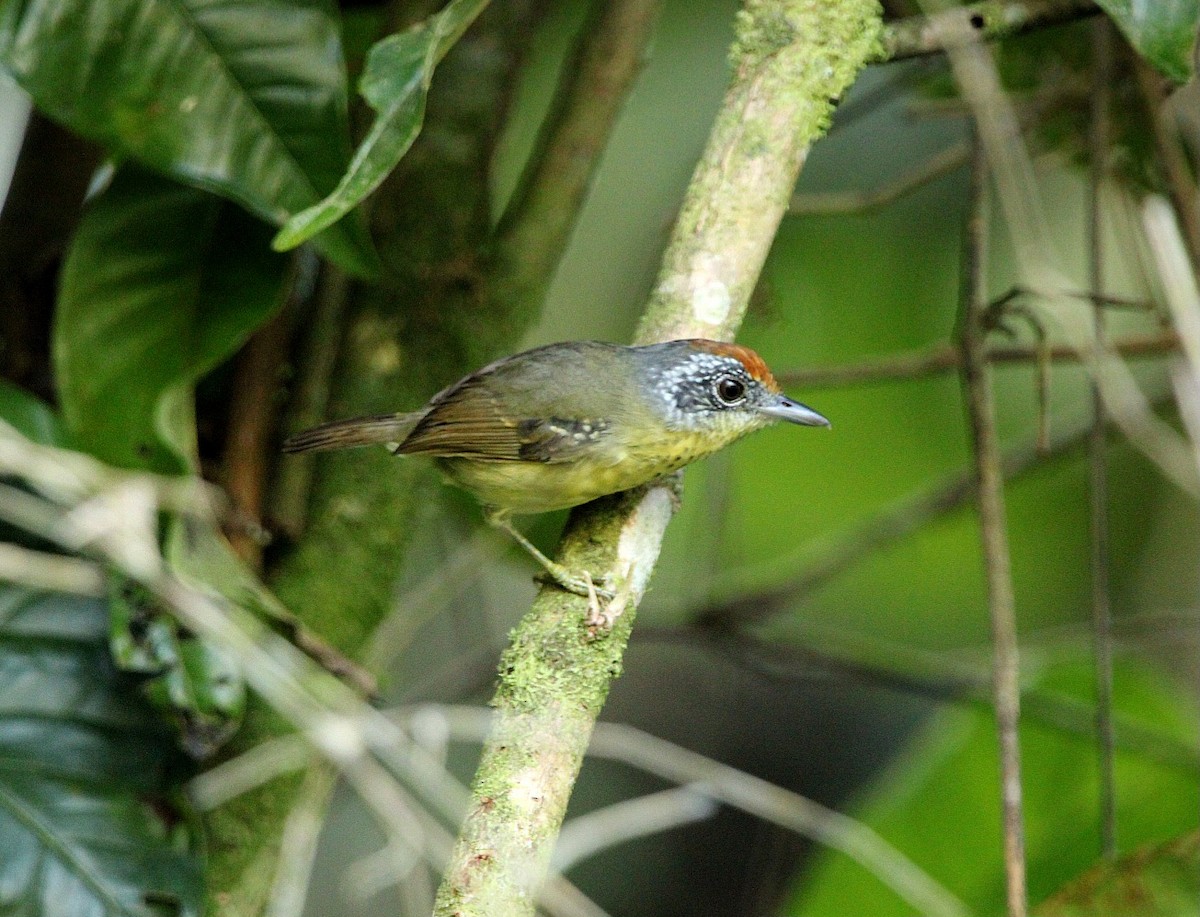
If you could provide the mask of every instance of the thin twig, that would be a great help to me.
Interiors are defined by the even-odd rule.
[[[959,472],[903,498],[859,524],[821,539],[815,548],[806,544],[798,564],[794,558],[783,562],[791,571],[781,584],[765,590],[739,588],[741,581],[761,582],[766,577],[761,570],[753,570],[722,584],[721,593],[735,597],[701,610],[694,619],[697,626],[725,628],[764,621],[795,607],[844,572],[882,548],[961,508],[976,495],[975,473],[973,469]],[[1003,460],[1005,482],[1016,480],[1031,470],[1067,456],[1088,439],[1091,424],[1061,431],[1053,437],[1048,450],[1042,452],[1033,441],[1008,449]]]
[[[1167,94],[1164,79],[1139,56],[1135,55],[1134,67],[1139,88],[1146,105],[1146,114],[1150,122],[1159,163],[1165,173],[1168,191],[1184,233],[1193,267],[1200,267],[1200,207],[1197,202],[1197,184],[1174,115],[1167,104]]]
[[[922,914],[965,917],[969,912],[964,904],[867,825],[763,779],[627,725],[602,722],[595,727],[588,750],[589,756],[619,761],[675,783],[830,847],[859,862]],[[492,712],[482,708],[444,705],[422,705],[422,710],[443,715],[455,740],[476,742],[484,740],[494,719]]]
[[[987,255],[987,161],[980,145],[972,158],[970,205],[964,232],[961,331],[963,354],[963,385],[973,439],[978,479],[980,527],[994,650],[994,700],[1000,755],[1006,888],[1009,917],[1025,917],[1027,912],[1026,869],[1020,769],[1019,724],[1020,696],[1018,646],[1013,591],[1004,502],[1002,461],[995,421],[991,373],[986,358],[984,315],[987,305],[986,263]]]
[[[823,388],[882,383],[924,378],[962,370],[961,351],[949,343],[925,349],[838,366],[782,371],[776,375],[781,382],[804,388]],[[1180,345],[1179,337],[1173,330],[1131,337],[1109,344],[1122,359],[1151,358],[1178,353]],[[1040,357],[1037,346],[989,346],[985,359],[994,364],[1005,364],[1034,362]],[[1056,362],[1080,362],[1086,358],[1074,346],[1064,344],[1050,346],[1048,355],[1050,360]]]
[[[215,809],[232,799],[280,776],[302,770],[312,763],[312,753],[309,744],[299,735],[291,733],[268,739],[235,757],[221,762],[196,776],[187,785],[187,794],[193,804],[201,811]]]
[[[988,0],[959,8],[943,10],[926,16],[916,16],[890,23],[885,29],[879,61],[894,60],[942,52],[950,48],[1009,37],[1039,28],[1055,25],[1097,14],[1100,10],[1092,0]]]
[[[15,544],[0,542],[0,582],[12,583],[34,589],[43,589],[90,597],[105,596],[107,578],[102,568],[89,560],[29,549]]]
[[[1178,211],[1161,196],[1151,195],[1143,202],[1142,215],[1143,227],[1156,263],[1157,270],[1174,328],[1180,339],[1182,356],[1195,378],[1200,378],[1200,287],[1195,270],[1188,256]]]
[[[323,761],[313,760],[304,775],[304,781],[295,804],[289,812],[283,826],[278,863],[270,897],[264,912],[265,917],[293,917],[304,912],[319,840],[332,794],[336,786],[336,770]]]
[[[293,268],[288,285],[290,289],[283,306],[252,335],[237,357],[231,391],[227,427],[228,431],[222,459],[223,481],[235,518],[240,524],[230,526],[227,535],[230,545],[238,556],[255,570],[260,569],[266,537],[263,525],[264,497],[268,472],[275,443],[276,399],[281,368],[285,362],[293,326],[293,316],[298,293],[295,275],[298,265]]]
[[[966,165],[970,156],[970,143],[964,139],[934,154],[919,165],[891,182],[870,189],[833,192],[798,192],[793,194],[787,212],[792,216],[829,215],[864,212],[884,206],[925,185]],[[1027,130],[1040,123],[1051,113],[1077,105],[1080,91],[1071,86],[1024,99],[1020,117],[1021,129]],[[836,126],[845,126],[844,111],[839,111]],[[953,105],[961,109],[961,103],[954,99]],[[933,104],[932,100],[924,100],[923,105]]]
[[[296,367],[296,376],[285,425],[288,433],[316,425],[325,419],[341,335],[342,320],[346,309],[350,280],[333,265],[326,265],[319,278],[308,329]],[[269,524],[292,540],[300,539],[304,531],[312,485],[315,458],[310,455],[300,455],[278,464],[271,490],[269,507],[266,513]]]
[[[555,870],[563,872],[599,852],[635,839],[681,827],[711,818],[719,808],[702,786],[684,785],[679,787],[617,802],[576,817],[566,822],[556,845],[552,865]]]
[[[1117,855],[1115,770],[1114,764],[1112,616],[1110,594],[1107,441],[1105,408],[1099,386],[1092,379],[1093,424],[1088,447],[1089,474],[1092,607],[1096,708],[1096,731],[1100,788],[1100,817],[1101,853],[1112,860]],[[1089,136],[1091,163],[1089,213],[1089,267],[1091,292],[1100,297],[1106,290],[1102,189],[1107,177],[1110,140],[1110,110],[1113,57],[1111,29],[1106,17],[1093,23],[1094,88]],[[1093,309],[1097,345],[1105,346],[1104,309],[1097,304]]]
[[[938,178],[956,171],[968,162],[970,152],[968,143],[960,142],[934,154],[919,165],[890,183],[869,189],[838,192],[811,192],[794,194],[789,204],[788,211],[790,216],[813,215],[831,215],[865,212],[891,203]]]
[[[950,63],[962,95],[970,107],[994,177],[999,207],[1003,214],[1019,274],[1025,284],[1045,293],[1035,304],[1066,341],[1079,350],[1104,399],[1106,410],[1133,446],[1155,463],[1169,479],[1191,496],[1200,498],[1200,481],[1188,447],[1173,427],[1150,412],[1145,397],[1129,369],[1109,347],[1097,347],[1090,310],[1082,310],[1062,292],[1070,288],[1056,253],[1056,240],[1047,222],[1033,164],[1020,135],[1019,122],[1002,85],[1000,75],[989,48],[981,45],[969,45],[949,50]]]
[[[449,605],[485,570],[498,560],[508,547],[491,531],[480,531],[433,568],[426,577],[398,597],[395,609],[379,623],[362,655],[366,666],[373,671],[388,671],[424,625]]]
[[[956,652],[930,650],[888,640],[878,640],[863,634],[805,624],[793,643],[785,644],[760,638],[743,630],[694,628],[652,628],[638,631],[637,640],[669,642],[710,648],[740,667],[774,681],[809,681],[823,676],[879,686],[944,703],[982,705],[992,710],[993,682],[985,666]],[[1095,708],[1072,697],[1028,687],[1021,692],[1022,718],[1094,740],[1097,734]],[[1200,750],[1170,735],[1132,721],[1122,721],[1115,731],[1118,747],[1143,759],[1200,775]],[[1186,629],[1194,634],[1199,622],[1192,618]],[[1072,641],[1077,644],[1083,635],[1076,634]]]

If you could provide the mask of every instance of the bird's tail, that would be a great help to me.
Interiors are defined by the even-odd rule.
[[[405,439],[421,416],[421,412],[404,414],[383,414],[330,422],[301,432],[287,439],[282,446],[284,453],[297,453],[315,451],[324,451],[387,443],[400,443]]]

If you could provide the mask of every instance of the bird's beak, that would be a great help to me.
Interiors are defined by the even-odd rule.
[[[822,415],[807,406],[780,395],[776,402],[759,407],[759,412],[773,419],[781,420],[797,424],[811,426],[831,426],[830,421]]]

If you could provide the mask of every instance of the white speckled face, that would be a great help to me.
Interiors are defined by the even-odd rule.
[[[670,354],[671,358],[655,361],[646,367],[648,387],[655,395],[670,427],[690,431],[716,427],[743,431],[768,423],[769,419],[758,412],[758,407],[776,396],[750,374],[745,365],[736,358],[687,347]]]

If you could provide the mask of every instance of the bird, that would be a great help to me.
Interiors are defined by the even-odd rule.
[[[761,357],[747,346],[706,339],[683,339],[634,347],[599,341],[571,341],[542,346],[494,361],[434,395],[424,406],[412,412],[379,414],[329,422],[293,435],[282,444],[284,453],[314,452],[386,444],[395,455],[428,455],[449,481],[474,495],[482,504],[486,521],[509,535],[534,558],[556,584],[571,592],[597,598],[593,580],[548,558],[513,526],[511,517],[568,508],[649,483],[776,421],[827,428],[831,423],[815,410],[786,396]]]

